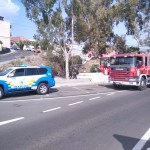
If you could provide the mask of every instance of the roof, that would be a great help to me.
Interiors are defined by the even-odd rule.
[[[133,54],[120,54],[114,55],[118,57],[123,57],[127,56],[132,57],[137,56],[141,57],[139,56],[149,56],[150,58],[150,54],[146,54],[142,53],[143,54],[135,54],[131,53]]]
[[[24,41],[29,40],[23,36],[19,36],[17,37],[11,37],[11,41],[14,42]]]

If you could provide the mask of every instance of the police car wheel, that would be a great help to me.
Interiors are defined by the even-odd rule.
[[[3,89],[0,87],[0,99],[3,97],[4,93]]]
[[[43,95],[48,93],[49,89],[48,85],[45,83],[41,83],[38,85],[37,92],[38,94]]]

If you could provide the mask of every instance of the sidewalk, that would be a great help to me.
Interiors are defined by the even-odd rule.
[[[55,86],[56,87],[70,86],[74,86],[87,85],[93,85],[91,84],[95,85],[93,84],[98,85],[99,84],[104,85],[108,84],[108,82],[103,80],[104,79],[100,78],[99,81],[95,81],[89,78],[84,78],[70,79],[66,79],[58,77],[55,77],[55,83],[56,81]]]

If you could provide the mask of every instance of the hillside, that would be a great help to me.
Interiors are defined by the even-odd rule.
[[[30,56],[24,56],[24,54],[22,53],[19,59],[14,60],[0,67],[0,71],[4,70],[9,67],[15,66],[21,64],[27,64],[29,66],[36,66],[47,65],[46,57],[46,53],[35,53],[34,55]],[[79,73],[88,72],[86,73],[90,72],[90,69],[93,64],[98,64],[99,66],[99,59],[92,59],[88,61],[85,64],[81,65],[79,69]]]
[[[91,69],[92,65],[97,64],[99,65],[100,61],[99,63],[99,59],[92,59],[88,61],[79,68],[79,73],[89,73],[90,71],[90,67]]]
[[[11,62],[5,64],[0,67],[0,71],[4,70],[9,67],[15,66],[21,64],[25,64],[29,66],[37,66],[46,65],[45,53],[35,53],[34,55],[30,56],[24,56],[23,52],[20,57],[21,58],[16,59],[12,61],[9,61]]]

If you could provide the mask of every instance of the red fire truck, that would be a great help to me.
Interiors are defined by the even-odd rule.
[[[101,72],[105,75],[109,75],[110,71],[110,66],[109,68],[110,64],[110,60],[112,56],[116,55],[116,51],[112,51],[111,53],[107,54],[103,54],[99,57],[100,59],[100,64],[99,68]]]
[[[148,86],[150,83],[150,54],[118,54],[110,58],[110,64],[109,68],[110,72],[109,77],[109,83],[112,83],[115,88],[119,88],[122,85],[136,86],[139,90],[143,90],[147,88],[147,84]]]
[[[105,75],[109,75],[110,69],[109,65],[110,67],[110,56],[103,56],[98,58],[100,58],[100,64],[99,68],[101,72]]]

